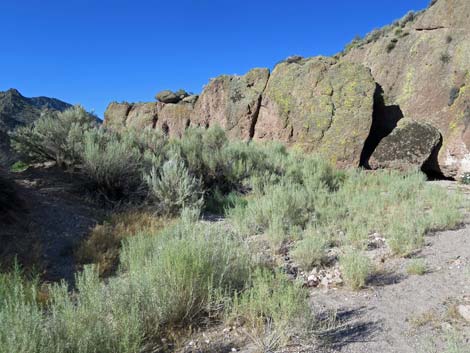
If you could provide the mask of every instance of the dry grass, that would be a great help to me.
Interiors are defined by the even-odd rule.
[[[80,245],[75,253],[77,262],[81,264],[94,264],[98,265],[100,277],[107,277],[115,272],[119,263],[119,258],[122,241],[126,238],[131,237],[137,234],[154,234],[174,222],[172,219],[157,217],[152,213],[144,211],[130,211],[111,215],[108,221],[93,228],[89,236]]]

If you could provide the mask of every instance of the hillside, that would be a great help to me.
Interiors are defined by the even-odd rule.
[[[7,132],[12,130],[18,126],[30,124],[39,118],[41,114],[47,111],[63,111],[71,107],[71,105],[55,98],[39,97],[28,98],[21,95],[19,91],[15,89],[10,89],[0,93],[0,148],[4,151],[8,150],[9,143]]]

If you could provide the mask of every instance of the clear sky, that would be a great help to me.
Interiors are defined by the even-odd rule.
[[[253,67],[273,67],[275,63],[290,55],[314,56],[335,54],[356,35],[363,35],[375,28],[383,26],[402,16],[409,10],[419,10],[426,7],[430,0],[289,0],[191,0],[6,0],[0,0],[0,27],[2,35],[0,49],[0,91],[15,87],[25,96],[50,96],[72,103],[81,103],[87,110],[94,110],[101,118],[108,103],[112,101],[152,101],[158,90],[180,88],[199,93],[210,78],[223,74],[243,74]]]

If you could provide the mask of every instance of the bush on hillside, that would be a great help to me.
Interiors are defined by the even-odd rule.
[[[13,149],[20,154],[25,161],[38,162],[55,161],[60,167],[68,167],[73,165],[79,163],[81,154],[83,150],[83,143],[84,133],[96,125],[96,119],[85,111],[83,107],[77,105],[63,112],[47,112],[31,125],[17,128],[11,135]]]
[[[200,180],[190,175],[182,160],[177,158],[166,161],[159,170],[153,167],[150,173],[145,175],[144,178],[147,183],[150,190],[151,196],[156,202],[159,213],[169,215],[178,215],[183,208],[195,208],[200,209],[203,204],[203,190]]]
[[[129,196],[139,191],[142,181],[142,174],[141,167],[142,155],[138,149],[118,134],[102,129],[93,129],[85,132],[82,155],[83,169],[90,180],[92,187],[112,200],[117,200],[121,198]]]
[[[308,302],[308,291],[298,282],[293,284],[283,273],[275,273],[265,270],[257,270],[254,274],[253,285],[241,294],[236,296],[232,306],[227,311],[227,317],[230,322],[236,321],[243,322],[249,336],[262,352],[269,352],[286,345],[292,337],[301,337],[307,335],[313,329],[314,318]]]

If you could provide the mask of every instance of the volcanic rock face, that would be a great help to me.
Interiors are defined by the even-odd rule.
[[[176,104],[154,103],[120,104],[114,103],[110,104],[105,114],[105,124],[114,128],[134,127],[141,128],[150,126],[161,130],[170,137],[180,137],[188,126],[208,127],[217,124],[226,131],[229,138],[248,140],[280,140],[288,144],[299,144],[311,151],[320,153],[339,166],[352,167],[358,166],[361,153],[372,124],[373,99],[376,86],[369,70],[361,65],[349,63],[339,63],[335,60],[321,57],[309,59],[290,58],[277,66],[271,76],[268,69],[253,69],[243,76],[221,76],[211,80],[193,106],[194,99],[184,99]]]
[[[470,122],[470,81],[470,44],[468,40],[470,33],[470,0],[438,0],[433,6],[418,15],[415,20],[402,25],[391,26],[384,34],[375,40],[356,47],[349,51],[342,60],[362,64],[371,68],[372,74],[377,83],[382,87],[387,104],[399,106],[405,117],[418,121],[425,121],[438,128],[443,138],[443,143],[438,156],[438,164],[436,172],[442,172],[445,176],[452,177],[460,176],[463,172],[470,172],[470,132],[467,128]]]
[[[254,136],[255,140],[278,140],[303,146],[309,150],[318,152],[339,166],[358,166],[361,152],[372,125],[373,101],[376,85],[368,69],[358,64],[340,63],[330,58],[318,57],[309,59],[287,60],[277,65],[270,78],[264,94]]]
[[[193,104],[181,101],[179,104],[166,104],[161,102],[139,103],[111,103],[106,110],[104,123],[108,127],[116,130],[120,130],[126,128],[133,128],[139,130],[146,128],[156,128],[161,130],[167,135],[173,137],[181,137],[185,129],[190,125],[190,117],[193,110]]]
[[[260,106],[262,94],[268,81],[269,75],[269,69],[256,68],[252,70],[243,76],[221,76],[214,79],[207,85],[198,100],[191,117],[191,124],[198,126],[208,126],[217,124],[226,130],[228,137],[247,140],[252,138]]]
[[[438,130],[431,125],[423,122],[418,122],[407,119],[402,119],[392,133],[383,139],[374,152],[370,160],[370,165],[373,169],[380,168],[387,168],[405,171],[426,167],[425,162],[433,163],[430,160],[432,154],[439,145],[441,141],[441,136]]]
[[[438,0],[430,8],[417,14],[410,14],[391,25],[373,32],[363,40],[354,43],[341,55],[331,58],[320,57],[306,59],[296,56],[290,57],[276,66],[270,75],[268,69],[255,69],[243,76],[220,76],[209,83],[200,97],[179,95],[178,103],[159,102],[134,105],[109,105],[105,122],[110,126],[150,126],[161,129],[170,136],[180,136],[189,125],[207,127],[217,124],[226,130],[229,137],[247,140],[279,140],[289,145],[299,145],[305,149],[322,155],[340,167],[369,166],[405,169],[418,168],[449,177],[458,177],[470,170],[470,71],[470,0]],[[409,125],[397,124],[404,116],[412,121]]]

